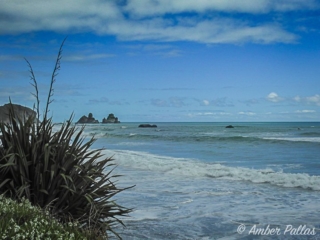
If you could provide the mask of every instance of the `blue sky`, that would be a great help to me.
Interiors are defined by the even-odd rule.
[[[35,101],[31,94],[33,90],[29,77],[29,70],[24,58],[30,61],[39,84],[42,110],[45,105],[45,101],[56,56],[61,42],[67,36],[63,50],[61,67],[54,86],[54,101],[51,105],[51,113],[55,122],[65,121],[73,111],[76,120],[90,112],[100,121],[110,113],[114,113],[122,122],[197,121],[226,121],[320,121],[320,1],[310,0],[174,0],[116,0],[112,1],[96,0],[43,1],[39,0],[22,1],[18,0],[0,0],[0,105],[7,103],[9,98],[15,103],[31,107]]]

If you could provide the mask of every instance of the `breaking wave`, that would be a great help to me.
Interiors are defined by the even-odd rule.
[[[271,169],[252,169],[240,167],[231,167],[223,165],[219,163],[206,163],[198,161],[194,159],[169,157],[151,154],[144,152],[121,150],[103,150],[105,155],[113,155],[116,160],[116,163],[120,166],[141,170],[145,170],[161,172],[178,177],[193,177],[216,178],[237,181],[248,181],[254,183],[264,183],[282,187],[293,188],[300,188],[318,191],[320,191],[320,176],[313,176],[303,173],[292,173],[276,172]]]

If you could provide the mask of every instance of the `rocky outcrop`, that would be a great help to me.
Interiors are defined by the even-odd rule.
[[[89,113],[88,116],[83,115],[78,121],[77,123],[82,124],[95,123],[99,123],[99,121],[94,118],[92,113]],[[103,118],[102,123],[120,123],[119,119],[116,117],[115,117],[113,113],[110,113],[107,118]]]
[[[89,112],[88,117],[84,115],[78,120],[77,124],[86,124],[95,123],[99,123],[99,121],[94,118],[92,113],[90,113]]]
[[[113,113],[110,113],[107,118],[108,119],[104,118],[103,117],[102,123],[120,123],[119,119],[116,117],[115,117]]]
[[[229,125],[224,128],[234,128],[234,126],[230,125]]]
[[[148,124],[140,124],[139,127],[144,128],[155,128],[158,126],[156,125],[152,124],[154,125]]]
[[[29,108],[21,106],[22,105],[12,104],[14,111],[18,118],[23,119],[21,120],[26,119],[31,116],[34,117],[36,117],[36,112],[33,110]],[[9,123],[9,114],[10,104],[6,104],[2,106],[0,106],[0,122]]]

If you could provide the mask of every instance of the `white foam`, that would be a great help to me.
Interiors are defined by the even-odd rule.
[[[193,202],[193,199],[187,199],[187,200],[180,203],[185,204]]]
[[[141,152],[122,150],[116,150],[112,151],[108,150],[104,150],[104,154],[109,155],[114,155],[117,164],[121,166],[133,169],[146,170],[160,172],[173,176],[182,177],[193,177],[216,178],[240,181],[249,181],[255,183],[267,183],[283,187],[288,187],[292,188],[296,187],[320,191],[320,176],[313,176],[303,173],[290,173],[276,172],[271,169],[263,169],[259,170],[240,167],[230,167],[215,163],[208,163],[202,162],[192,159],[168,157]]]
[[[117,143],[116,145],[121,146],[136,146],[149,145],[149,143],[141,142],[119,142],[121,143]]]
[[[159,213],[154,209],[150,210],[150,209],[148,210],[134,210],[130,215],[129,219],[132,221],[150,220],[154,220],[160,218],[158,217]]]
[[[275,137],[267,137],[262,139],[269,140],[275,140],[286,141],[301,142],[301,141],[304,142],[320,142],[320,137],[294,137],[288,138],[290,137],[285,138]]]

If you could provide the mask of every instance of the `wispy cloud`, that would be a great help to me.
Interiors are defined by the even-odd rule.
[[[84,61],[95,60],[109,58],[116,56],[113,54],[80,54],[74,54],[72,55],[66,55],[64,58],[65,61],[70,61],[75,62]]]
[[[204,100],[202,101],[203,105],[207,106],[211,103],[207,100]]]
[[[178,87],[174,88],[141,88],[141,90],[150,91],[185,91],[196,90],[193,88],[189,88]]]
[[[232,113],[221,111],[212,111],[208,112],[191,112],[186,114],[187,117],[190,118],[209,118],[218,119],[222,117],[228,117],[233,115]]]
[[[151,99],[151,105],[158,107],[176,107],[180,108],[181,107],[189,105],[186,102],[186,98],[180,97],[170,97],[170,98],[166,100],[162,99]]]
[[[181,107],[189,105],[185,102],[186,98],[176,97],[173,97],[169,98],[170,105],[176,107]]]
[[[158,99],[152,99],[151,102],[151,104],[157,107],[168,107],[169,105],[167,101],[166,100]]]
[[[253,116],[257,114],[255,113],[250,111],[246,112],[244,112],[242,111],[237,113],[240,115]]]
[[[303,9],[311,9],[317,7],[317,2],[313,0],[284,0],[280,1],[274,0],[244,0],[240,1],[236,0],[223,1],[217,0],[213,0],[209,1],[205,0],[196,0],[198,1],[190,0],[179,1],[163,0],[131,0],[124,8],[128,14],[133,14],[137,17],[142,17],[156,15],[160,15],[168,13],[171,14],[185,12],[196,12],[201,13],[209,11],[235,12],[246,13],[251,13],[255,14],[260,13],[266,13],[272,11],[289,11]]]
[[[66,1],[58,0],[49,2],[45,1],[33,0],[22,2],[18,0],[5,1],[1,6],[0,15],[7,16],[0,19],[0,27],[2,34],[22,33],[38,31],[53,31],[62,33],[73,32],[93,32],[100,35],[113,35],[123,41],[132,40],[179,41],[190,41],[204,43],[235,43],[252,42],[266,44],[279,42],[290,43],[297,41],[297,35],[285,29],[280,22],[276,22],[276,18],[263,18],[259,21],[255,21],[257,14],[270,14],[291,11],[317,8],[317,2],[313,0],[297,0],[293,1],[285,0],[281,1],[267,0],[220,1],[216,0],[211,1],[203,0],[196,1],[188,0],[183,1],[159,0],[131,0],[118,5],[116,1],[107,1],[93,0],[89,2],[84,0],[72,0]],[[162,49],[160,53],[170,56],[176,56],[180,53],[176,48],[166,52]],[[248,13],[246,20],[241,20],[233,13]],[[223,15],[215,14],[219,11],[227,13]],[[252,14],[252,20],[250,20],[250,14]]]
[[[181,20],[177,23],[168,21],[165,19],[155,18],[157,19],[150,19],[130,22],[124,21],[119,28],[114,28],[114,31],[110,32],[102,32],[116,35],[120,39],[124,41],[131,40],[140,40],[173,41],[189,41],[203,43],[238,43],[251,42],[265,44],[278,42],[291,43],[296,41],[297,36],[284,30],[276,24],[268,23],[263,23],[259,25],[249,23],[234,19],[224,18],[202,19],[196,21],[186,22]]]
[[[129,54],[132,55],[137,55],[137,54],[142,52],[143,53],[165,57],[178,57],[182,55],[183,53],[182,51],[175,46],[173,45],[162,43],[164,44],[157,43],[154,43],[150,44],[146,44],[130,45],[125,48],[131,49],[130,50]]]
[[[246,104],[244,105],[250,106],[258,104],[261,102],[259,99],[248,99],[250,100],[241,101],[239,102]]]
[[[124,105],[131,105],[127,101],[123,99],[119,100],[109,100],[109,99],[105,97],[101,97],[101,98],[94,99],[90,99],[88,102],[89,105],[94,104],[100,104],[117,105],[119,106]]]
[[[294,100],[294,101],[302,103],[310,104],[314,104],[318,106],[320,106],[320,95],[318,94],[314,94],[316,95],[305,97],[303,97],[297,96],[293,98]]]
[[[307,97],[305,98],[308,103],[313,103],[319,106],[320,106],[320,94],[319,96],[318,94],[313,96]]]
[[[313,110],[299,110],[295,111],[295,113],[314,113],[317,111]]]
[[[301,97],[299,96],[297,96],[293,98],[294,101],[299,102],[301,101]]]
[[[20,55],[0,55],[0,61],[12,61],[21,60],[24,58]]]
[[[0,105],[3,104],[8,103],[10,98],[13,103],[16,103],[24,105],[26,104],[30,107],[32,107],[32,106],[35,101],[35,97],[31,94],[32,90],[32,87],[30,86],[25,86],[5,87],[1,87],[0,85]]]
[[[0,90],[0,96],[6,96],[8,98],[10,96],[25,96],[30,95],[32,88],[31,86],[17,86],[15,87],[2,87]]]
[[[200,104],[202,106],[208,106],[225,107],[233,107],[234,105],[231,100],[230,100],[226,97],[220,97],[222,98],[217,98],[210,100],[205,99],[203,100],[198,99],[194,98],[194,100]]]
[[[67,54],[63,57],[63,61],[67,61],[76,62],[94,60],[109,58],[114,57],[116,56],[113,54],[104,54],[98,53],[100,54],[87,54],[76,53],[72,54]],[[33,61],[31,60],[38,61],[52,61],[56,59],[56,56],[52,55],[52,56],[35,55],[27,57],[28,61]],[[0,61],[24,61],[25,56],[19,55],[0,55]]]

